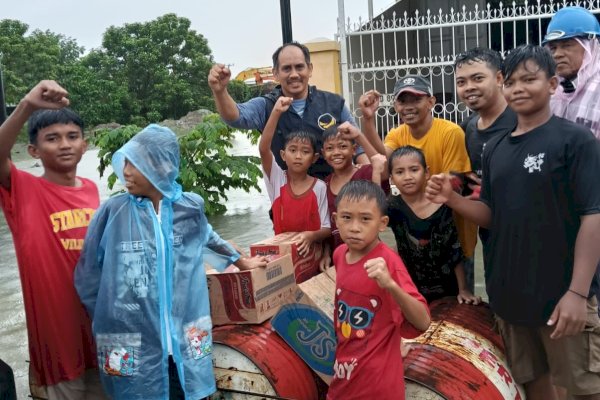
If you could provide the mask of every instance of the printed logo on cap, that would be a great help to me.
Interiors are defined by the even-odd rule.
[[[553,31],[548,33],[545,37],[544,39],[547,41],[550,41],[558,39],[564,36],[565,36],[566,33],[564,31],[556,30],[558,31]]]
[[[410,77],[408,78],[406,78],[403,80],[403,84],[409,85],[413,85],[415,83],[415,79]]]
[[[331,114],[327,113],[320,115],[318,119],[318,124],[321,129],[324,130],[328,129],[330,127],[335,125],[337,121],[336,120]]]

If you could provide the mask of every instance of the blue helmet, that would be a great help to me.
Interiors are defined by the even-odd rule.
[[[587,9],[577,6],[561,8],[552,18],[547,28],[546,34],[542,42],[543,45],[551,41],[560,40],[576,37],[592,37],[600,35],[600,24],[594,15]]]

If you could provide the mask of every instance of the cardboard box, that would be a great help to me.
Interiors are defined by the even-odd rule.
[[[335,290],[335,271],[333,267],[301,284],[280,308],[271,321],[272,327],[309,367],[328,384],[332,380],[336,343],[335,330],[333,326]]]
[[[323,253],[322,243],[313,243],[307,256],[299,256],[296,242],[298,233],[294,232],[287,232],[275,236],[250,246],[250,256],[265,255],[290,254],[294,265],[296,280],[297,283],[304,282],[319,273],[319,263]]]
[[[246,324],[261,323],[273,316],[286,299],[296,288],[293,263],[290,255],[276,256],[268,263],[266,267],[245,271],[211,274],[207,275],[209,292],[212,321],[214,325],[231,324]]]

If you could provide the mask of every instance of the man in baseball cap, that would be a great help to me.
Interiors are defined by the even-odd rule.
[[[403,123],[399,126],[390,130],[382,143],[375,126],[375,118],[379,104],[380,95],[377,91],[372,90],[362,95],[359,102],[363,123],[363,132],[377,151],[389,157],[393,151],[403,146],[410,145],[420,149],[424,152],[430,175],[453,172],[471,172],[471,167],[465,144],[465,136],[463,130],[453,122],[434,117],[432,111],[436,103],[429,80],[419,75],[407,75],[396,82],[393,93],[394,109]],[[456,223],[463,252],[468,259],[473,257],[476,240],[476,227],[458,216]]]

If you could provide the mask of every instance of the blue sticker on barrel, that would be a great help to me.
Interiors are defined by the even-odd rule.
[[[307,364],[314,371],[327,375],[333,375],[333,366],[335,359],[336,338],[333,323],[325,314],[318,309],[304,304],[285,304],[271,320],[272,327],[284,340]]]

